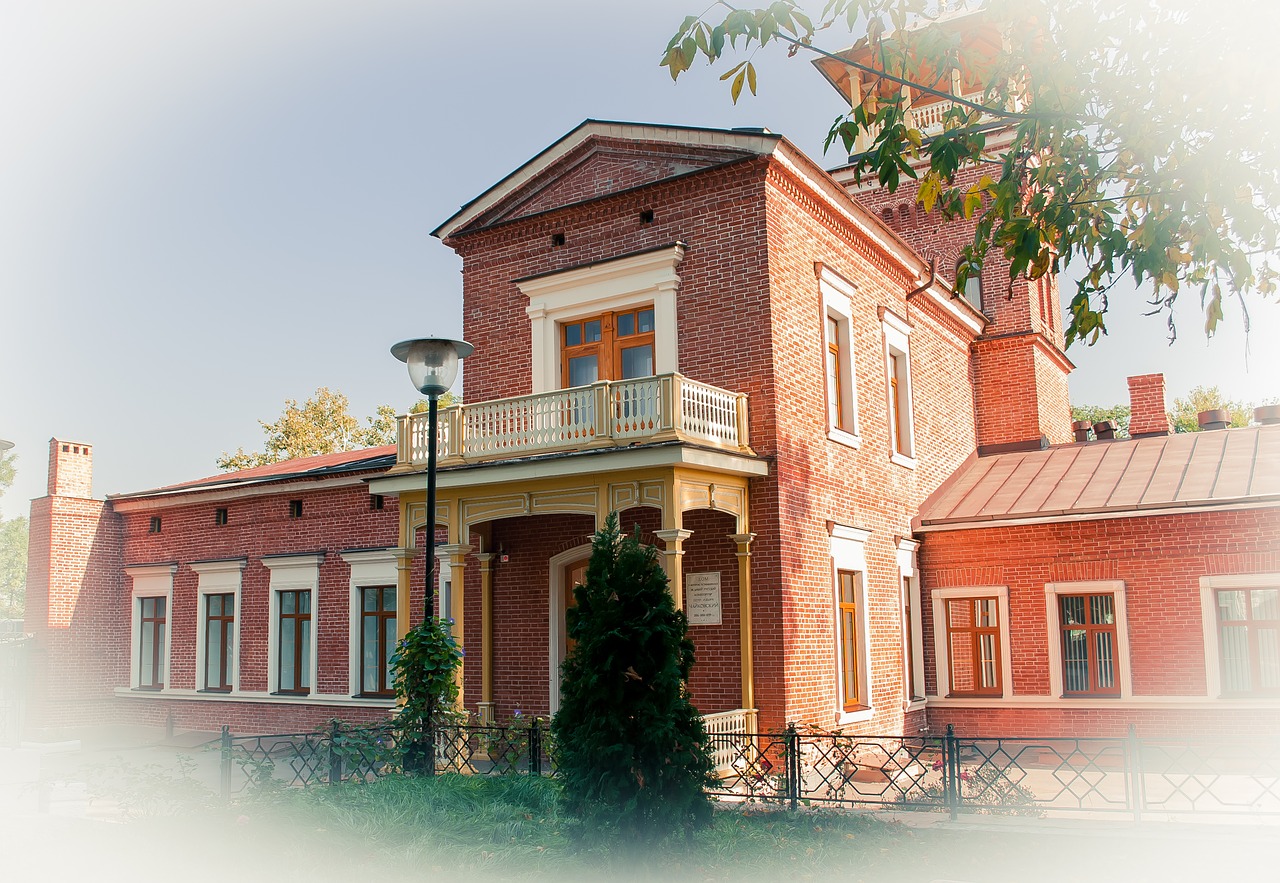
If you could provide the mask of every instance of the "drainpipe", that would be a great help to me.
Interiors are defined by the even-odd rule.
[[[935,283],[936,279],[936,258],[931,258],[929,262],[929,276],[928,280],[918,287],[908,292],[906,296],[907,300],[909,300],[918,294],[922,293]]]

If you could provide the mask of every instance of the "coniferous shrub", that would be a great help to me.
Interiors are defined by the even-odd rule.
[[[621,537],[615,512],[595,536],[584,585],[575,588],[576,606],[567,610],[567,633],[576,644],[561,668],[561,706],[552,723],[566,808],[591,831],[612,831],[640,845],[661,841],[679,830],[687,833],[710,822],[711,806],[705,790],[712,781],[713,764],[702,719],[688,697],[687,680],[694,658],[684,613],[676,610],[654,548],[633,537]]]

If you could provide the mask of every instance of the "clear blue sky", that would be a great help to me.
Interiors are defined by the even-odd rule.
[[[770,52],[759,57],[761,95],[733,107],[716,71],[697,69],[675,86],[656,62],[669,35],[700,0],[480,2],[447,6],[427,0],[109,0],[8,0],[0,6],[0,436],[17,442],[19,481],[0,503],[9,517],[26,510],[26,499],[44,494],[46,442],[53,435],[94,443],[96,494],[142,489],[213,473],[219,452],[262,445],[257,419],[277,416],[286,398],[303,399],[324,384],[349,394],[356,414],[369,414],[380,401],[405,407],[415,398],[402,367],[386,351],[392,342],[421,334],[456,335],[461,331],[459,260],[427,232],[465,202],[587,117],[710,126],[769,126],[830,167],[841,157],[822,157],[821,140],[840,107],[839,98],[806,62]],[[1093,349],[1074,347],[1073,399],[1083,403],[1125,402],[1125,375],[1164,370],[1173,396],[1200,384],[1218,384],[1241,399],[1280,395],[1280,306],[1254,304],[1253,353],[1247,358],[1238,313],[1228,304],[1227,331],[1207,343],[1191,299],[1180,310],[1180,341],[1166,347],[1162,320],[1141,318],[1142,299],[1121,292],[1114,299],[1112,338]],[[849,42],[831,30],[829,44]]]

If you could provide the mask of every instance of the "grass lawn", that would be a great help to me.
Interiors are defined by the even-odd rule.
[[[1046,820],[988,819],[985,824],[926,826],[890,822],[869,814],[732,806],[718,808],[713,826],[688,842],[680,841],[638,855],[615,845],[583,846],[572,834],[572,823],[558,813],[554,782],[526,777],[491,778],[444,776],[434,779],[387,778],[370,784],[285,792],[229,808],[216,805],[148,804],[146,815],[120,824],[52,819],[8,828],[10,868],[22,872],[25,856],[46,857],[12,879],[155,880],[213,881],[482,880],[719,880],[982,881],[1146,881],[1280,878],[1280,828],[1227,830],[1194,825],[1135,825],[1118,821],[1106,826],[1066,827]]]

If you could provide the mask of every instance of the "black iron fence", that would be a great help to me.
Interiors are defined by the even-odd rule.
[[[943,736],[864,736],[791,727],[778,734],[722,733],[710,737],[719,765],[713,794],[722,800],[772,802],[795,808],[802,804],[948,812],[953,817],[970,812],[1036,816],[1066,812],[1123,815],[1133,818],[1193,813],[1280,815],[1280,740],[1139,739],[1132,727],[1124,738],[1011,738],[959,736],[950,727]],[[363,781],[403,771],[409,764],[390,724],[356,727],[336,723],[319,732],[242,737],[223,732],[220,741],[222,794],[231,798],[251,788]],[[553,775],[553,747],[543,722],[514,725],[446,725],[434,732],[434,773]]]
[[[390,724],[351,726],[334,720],[327,729],[315,732],[234,737],[225,726],[216,745],[220,752],[220,777],[222,797],[234,797],[250,790],[371,780],[384,775],[402,773],[407,766],[423,773],[426,754],[433,753],[435,774],[451,772],[475,775],[542,774],[551,772],[548,732],[540,720],[534,719],[526,725],[445,725],[435,729],[434,738],[423,736],[419,740],[434,744],[434,753],[398,744],[401,734]]]
[[[778,734],[731,734],[712,737],[721,757],[733,758],[721,766],[715,794],[723,799],[775,801],[791,805],[841,805],[903,810],[943,810],[954,818],[964,811],[1036,816],[1062,812],[1125,814],[1140,821],[1145,815],[1216,813],[1280,816],[1280,740],[1139,739],[1132,727],[1125,738],[1012,738],[959,737],[950,726],[943,737],[859,736],[792,728]]]

